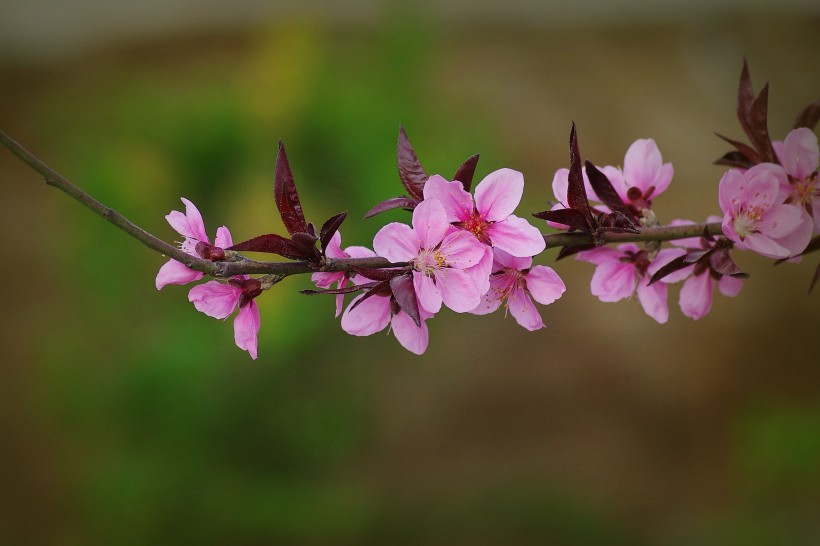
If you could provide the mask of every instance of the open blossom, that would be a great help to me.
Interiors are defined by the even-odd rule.
[[[506,300],[506,305],[518,324],[531,331],[545,327],[543,321],[532,300],[547,306],[560,298],[566,289],[565,284],[552,268],[540,265],[532,266],[532,257],[515,257],[499,249],[494,249],[493,273],[490,277],[490,289],[483,297],[481,302],[471,313],[481,315],[493,312]]]
[[[809,128],[801,127],[790,132],[781,145],[776,147],[786,177],[781,179],[781,191],[787,196],[785,203],[795,205],[805,210],[808,215],[812,217],[814,234],[820,232],[820,184],[818,184],[818,167],[820,163],[820,152],[816,135]]]
[[[341,249],[341,236],[340,231],[336,231],[326,249],[326,256],[333,259],[346,258],[359,258],[374,257],[376,254],[371,250],[362,246],[352,246],[348,247],[344,250]],[[347,287],[350,277],[349,273],[342,271],[337,272],[316,272],[312,274],[311,279],[319,288],[328,288],[335,282],[339,289]],[[337,294],[336,299],[336,318],[341,314],[344,302],[344,294]]]
[[[175,210],[166,215],[166,219],[173,229],[185,238],[180,245],[183,251],[193,256],[199,256],[197,245],[211,250],[223,249],[232,245],[223,238],[227,230],[224,226],[218,229],[215,241],[215,249],[210,244],[201,214],[193,203],[185,198],[180,198],[186,208],[185,214]],[[169,284],[183,285],[200,279],[205,275],[201,272],[190,269],[178,261],[171,259],[159,269],[156,279],[156,286],[158,290]]]
[[[368,336],[381,331],[389,324],[393,333],[401,345],[406,349],[415,354],[421,355],[426,351],[429,340],[429,333],[426,321],[434,315],[419,306],[420,326],[417,326],[411,317],[399,307],[391,296],[372,295],[360,303],[364,295],[360,295],[353,299],[350,305],[346,308],[341,320],[342,329],[349,334],[357,336]]]
[[[813,229],[811,220],[804,208],[784,203],[785,196],[780,188],[789,182],[781,166],[768,163],[761,163],[745,171],[734,169],[727,171],[721,179],[719,189],[719,203],[724,214],[722,227],[724,234],[741,248],[749,249],[764,256],[777,259],[795,256],[804,250],[810,241]]]
[[[253,359],[257,359],[258,333],[260,326],[260,317],[259,310],[254,298],[262,292],[260,281],[246,276],[240,276],[230,279],[225,284],[214,280],[194,287],[189,291],[188,297],[198,311],[217,319],[226,319],[239,307],[239,312],[234,321],[235,342],[238,347],[249,352]],[[230,232],[222,227],[222,241],[228,246],[232,245]]]
[[[439,200],[431,198],[423,201],[413,211],[412,227],[398,223],[391,223],[381,229],[374,238],[374,248],[377,254],[393,262],[411,262],[413,269],[413,283],[420,306],[430,313],[437,313],[443,303],[455,312],[469,312],[478,305],[481,295],[477,287],[486,281],[474,272],[465,271],[476,265],[484,254],[485,246],[469,232],[452,228],[444,208]]]
[[[614,302],[629,298],[636,292],[639,300],[645,312],[659,323],[666,323],[668,319],[667,286],[663,283],[648,284],[649,278],[647,270],[651,262],[647,251],[639,249],[635,244],[622,244],[616,248],[602,247],[578,253],[577,259],[597,265],[591,281],[591,293],[604,302]]]
[[[743,279],[720,274],[711,267],[711,262],[707,260],[681,269],[664,277],[658,281],[669,284],[684,281],[679,294],[679,305],[683,314],[694,320],[698,320],[707,314],[711,308],[715,284],[723,295],[729,297],[734,297],[739,294],[743,286]],[[670,241],[679,248],[662,250],[649,266],[647,272],[651,276],[672,260],[687,253],[687,249],[692,250],[708,250],[715,246],[715,242],[702,237],[689,238]],[[695,222],[683,220],[673,220],[670,225],[691,225]],[[709,216],[707,223],[720,221],[720,217]]]

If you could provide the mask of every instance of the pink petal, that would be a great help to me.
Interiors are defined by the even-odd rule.
[[[357,336],[369,336],[384,329],[390,321],[390,298],[385,296],[373,296],[368,298],[354,308],[354,305],[364,297],[360,295],[352,300],[351,304],[347,307],[342,315],[341,322],[342,329],[349,334]]]
[[[628,203],[629,201],[627,194],[629,186],[624,179],[623,173],[619,168],[607,165],[603,167],[598,167],[601,172],[605,175],[623,202]],[[592,190],[591,187],[587,180],[586,174],[584,171],[584,177],[587,188],[587,194],[589,198],[598,201],[600,201]]]
[[[516,286],[512,291],[508,299],[508,306],[509,310],[519,325],[530,331],[534,331],[544,327],[543,320],[534,305],[531,298],[520,286]]]
[[[486,176],[475,189],[475,199],[476,207],[482,218],[488,221],[495,222],[503,220],[513,213],[520,202],[523,195],[524,182],[523,173],[510,169],[504,168],[493,172]]]
[[[544,238],[540,231],[524,219],[510,214],[506,219],[492,224],[489,228],[488,233],[494,247],[498,247],[514,256],[523,257],[530,257],[542,253],[546,247]]]
[[[460,313],[471,311],[479,305],[481,299],[481,295],[469,275],[461,270],[449,268],[444,270],[435,270],[434,273],[437,287],[440,292],[441,298],[444,304],[453,311]],[[432,308],[422,302],[422,304],[428,311],[433,312]]]
[[[251,300],[248,304],[241,308],[237,316],[234,321],[234,332],[236,345],[241,349],[248,351],[253,360],[257,359],[258,339],[258,334],[260,327],[260,316],[257,303]]]
[[[797,180],[807,180],[818,168],[818,164],[820,161],[820,153],[817,136],[809,129],[805,127],[792,130],[786,137],[783,146],[783,166],[788,174]]]
[[[742,244],[741,238],[735,229],[734,224],[735,219],[731,212],[726,212],[726,213],[722,221],[722,230],[725,236],[730,240],[738,244]]]
[[[373,243],[374,249],[377,255],[385,258],[392,262],[405,262],[413,260],[418,256],[419,248],[418,240],[415,233],[412,228],[404,224],[394,222],[387,225],[380,229],[375,236]]]
[[[610,261],[598,265],[591,280],[591,293],[599,298],[602,302],[615,302],[630,297],[634,293],[636,280],[635,269],[633,264],[625,263],[617,261]]]
[[[413,281],[419,305],[429,312],[434,314],[439,312],[442,304],[442,297],[440,292],[433,279],[417,271],[413,271]]]
[[[225,249],[233,245],[232,238],[231,234],[227,227],[222,226],[217,229],[214,245],[220,248]]]
[[[707,271],[702,274],[690,277],[681,288],[679,298],[679,304],[684,315],[695,320],[699,320],[709,312],[711,307],[713,294],[713,283],[710,275]]]
[[[469,312],[476,315],[485,315],[496,311],[500,305],[505,293],[508,281],[502,276],[493,276],[490,280],[490,289],[484,293],[479,304]]]
[[[767,236],[760,233],[748,234],[743,241],[746,248],[764,256],[776,259],[791,257],[791,251],[787,248],[779,244]]]
[[[576,255],[576,259],[582,261],[599,265],[619,260],[622,255],[619,251],[609,247],[601,247],[590,250],[580,252]]]
[[[647,273],[650,278],[664,266],[673,260],[688,253],[685,249],[679,248],[670,248],[660,250],[654,259],[647,268]],[[682,281],[692,274],[694,268],[694,264],[672,273],[664,277],[659,281],[668,284],[676,283]]]
[[[674,175],[674,166],[670,163],[665,163],[661,168],[660,172],[655,182],[655,189],[651,197],[653,199],[665,191],[669,186]]]
[[[735,214],[740,208],[745,199],[746,180],[743,171],[732,169],[724,173],[719,183],[719,204],[724,214]]]
[[[203,278],[204,274],[198,271],[193,270],[181,263],[171,259],[162,266],[158,272],[155,283],[158,290],[169,284],[183,285]]]
[[[796,229],[787,235],[776,239],[776,242],[789,250],[790,256],[795,256],[803,252],[811,241],[815,226],[812,218],[804,208],[787,205],[781,205],[784,207],[790,207],[798,210],[801,217]]]
[[[478,264],[485,254],[486,246],[477,239],[470,232],[453,228],[446,235],[441,242],[440,252],[446,261],[449,267],[460,269],[465,269],[473,267]]]
[[[311,281],[319,287],[322,288],[326,288],[330,287],[332,283],[342,281],[345,277],[345,272],[316,272],[311,275]]]
[[[664,190],[670,181],[665,179],[662,170],[662,157],[656,143],[651,139],[637,139],[629,148],[625,156],[623,171],[626,185],[638,187],[643,193],[651,186],[658,186],[658,182],[665,182]]]
[[[804,208],[793,205],[777,205],[761,216],[757,224],[758,228],[761,232],[774,239],[779,239],[792,233],[803,224],[807,224],[811,225],[810,231],[813,231],[813,222]]]
[[[648,278],[645,277],[638,280],[637,287],[637,292],[638,298],[645,312],[659,323],[663,324],[667,322],[669,313],[668,309],[667,296],[668,286],[663,283],[656,283],[651,286],[648,285]]]
[[[201,215],[195,205],[186,198],[180,198],[186,207],[186,212],[184,215],[177,211],[172,211],[165,217],[169,224],[179,233],[184,236],[198,241],[209,242]]]
[[[568,206],[567,200],[568,186],[568,178],[569,170],[566,168],[560,168],[555,172],[552,184],[552,187],[555,198],[558,203]]]
[[[545,266],[538,265],[531,268],[524,278],[525,284],[533,299],[539,303],[545,305],[549,305],[561,297],[566,290],[566,286],[561,278],[552,268]]]
[[[492,247],[485,247],[485,253],[477,265],[464,270],[466,274],[470,277],[479,293],[484,295],[490,288],[490,275],[494,266],[494,253]]]
[[[777,165],[763,163],[750,168],[745,174],[746,184],[743,204],[748,208],[757,207],[764,209],[770,208],[781,203],[780,193],[781,181],[786,179],[785,173],[781,167]]]
[[[425,249],[431,249],[438,245],[442,240],[450,227],[450,224],[443,206],[439,200],[435,199],[425,199],[414,209],[412,223],[420,248]]]
[[[723,295],[729,297],[734,297],[738,295],[742,288],[744,283],[743,279],[739,279],[723,275],[718,282],[718,288]]]
[[[444,208],[449,222],[466,221],[471,215],[473,211],[473,199],[469,192],[465,191],[461,183],[457,181],[449,182],[439,175],[432,175],[427,181],[424,186],[424,196],[425,200],[431,198],[438,199]]]
[[[404,348],[413,353],[419,355],[423,354],[428,346],[429,334],[425,320],[421,320],[421,326],[417,326],[413,320],[403,311],[392,317],[391,323],[392,331],[399,342]]]
[[[521,271],[532,267],[532,257],[516,257],[498,248],[493,249],[494,261],[494,269],[509,268],[517,271]]]
[[[366,247],[360,246],[348,246],[343,252],[352,258],[362,258],[375,257],[376,253]]]
[[[341,233],[338,229],[331,238],[326,249],[326,255],[331,258],[346,258],[350,256],[341,250]]]
[[[189,292],[188,298],[194,305],[197,310],[211,317],[219,319],[225,319],[235,310],[239,302],[242,291],[238,288],[226,283],[221,283],[217,281],[210,281],[203,284],[193,287]]]

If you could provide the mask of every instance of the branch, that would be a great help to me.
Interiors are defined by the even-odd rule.
[[[152,235],[117,212],[98,201],[69,181],[0,130],[0,142],[13,154],[42,176],[47,184],[58,188],[120,229],[135,238],[149,248],[184,264],[191,269],[216,277],[228,277],[245,274],[273,274],[281,276],[317,272],[351,271],[354,267],[369,268],[406,267],[407,263],[392,263],[384,258],[377,257],[371,258],[325,259],[318,265],[303,261],[285,262],[260,262],[246,258],[234,252],[231,261],[213,262],[190,255]],[[715,236],[722,235],[721,223],[712,223],[652,228],[644,228],[639,234],[606,232],[598,238],[605,243],[663,241],[702,236],[705,231]],[[545,234],[544,239],[548,248],[594,244],[593,237],[585,232]]]

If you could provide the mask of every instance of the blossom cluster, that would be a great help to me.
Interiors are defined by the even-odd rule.
[[[370,246],[342,246],[341,225],[347,213],[336,214],[318,229],[305,219],[284,147],[280,142],[274,185],[274,198],[289,237],[267,233],[234,245],[229,229],[220,226],[212,245],[197,207],[184,197],[185,213],[173,210],[165,219],[184,238],[179,244],[184,253],[210,261],[245,260],[238,252],[268,252],[308,264],[316,288],[302,293],[335,295],[335,313],[345,333],[365,337],[389,328],[404,348],[419,355],[427,351],[430,321],[445,307],[456,313],[489,314],[503,307],[519,325],[531,331],[545,327],[534,302],[547,306],[562,297],[567,287],[551,266],[533,265],[533,258],[545,251],[547,236],[515,212],[525,191],[523,173],[505,167],[490,173],[470,193],[478,156],[468,157],[451,179],[438,174],[428,176],[401,127],[397,155],[399,177],[406,194],[374,205],[365,218],[399,207],[412,213],[411,223],[390,222],[377,232]],[[771,141],[766,124],[767,87],[755,98],[745,64],[738,94],[738,117],[751,145],[721,136],[735,148],[716,162],[731,167],[719,181],[716,200],[723,216],[709,216],[705,224],[675,218],[667,226],[701,226],[665,246],[665,240],[637,237],[645,230],[663,226],[652,206],[670,186],[675,174],[652,138],[637,139],[626,151],[622,166],[597,166],[590,161],[582,162],[575,125],[570,133],[570,166],[556,170],[552,184],[554,199],[549,210],[532,215],[553,228],[586,236],[581,243],[565,243],[557,258],[571,256],[596,266],[590,282],[591,293],[605,303],[635,298],[647,314],[660,324],[669,321],[668,288],[681,282],[678,301],[682,314],[697,321],[710,311],[715,288],[725,296],[737,296],[748,276],[733,262],[732,251],[747,250],[768,258],[797,261],[802,254],[820,248],[820,198],[818,141],[813,129],[820,118],[820,102],[806,107],[783,141]],[[271,274],[255,278],[243,274],[194,286],[187,297],[198,311],[222,320],[237,312],[234,324],[235,343],[256,359],[260,316],[255,299],[285,277]],[[156,288],[202,280],[204,274],[172,259],[162,266],[156,278]],[[607,246],[615,233],[627,241],[613,247]]]

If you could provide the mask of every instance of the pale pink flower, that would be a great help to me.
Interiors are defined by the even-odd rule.
[[[344,250],[341,249],[341,235],[338,229],[331,239],[326,249],[326,256],[333,259],[346,258],[363,258],[377,256],[372,250],[362,246],[352,246],[348,247]],[[335,282],[339,289],[346,287],[351,276],[348,272],[340,271],[338,272],[317,272],[312,274],[311,279],[319,288],[328,288]],[[344,302],[344,294],[336,294],[336,318],[341,314]]]
[[[818,184],[818,166],[820,162],[820,150],[817,137],[811,130],[805,127],[801,127],[790,132],[782,143],[776,150],[786,175],[785,180],[781,177],[781,191],[787,195],[785,203],[795,205],[805,210],[807,215],[812,217],[814,234],[820,232],[820,184]]]
[[[514,256],[521,257],[530,257],[542,252],[546,246],[542,234],[524,218],[517,217],[513,213],[520,202],[523,195],[524,182],[523,173],[510,169],[499,169],[486,176],[474,189],[475,201],[470,193],[464,190],[460,181],[448,181],[438,175],[430,176],[424,187],[424,199],[434,198],[439,200],[443,206],[448,220],[460,229],[470,232],[480,241],[486,245],[501,249]]]
[[[494,249],[493,273],[490,277],[490,289],[482,298],[482,302],[471,312],[478,315],[488,314],[494,311],[506,300],[506,306],[515,319],[517,323],[528,330],[533,331],[544,327],[543,320],[533,304],[532,299],[544,305],[548,305],[560,298],[566,289],[565,284],[552,268],[540,265],[532,266],[532,257],[515,257],[499,249]]]
[[[809,243],[813,228],[811,221],[804,209],[794,205],[784,204],[785,195],[781,191],[781,186],[788,183],[785,171],[777,164],[761,163],[745,171],[734,169],[727,171],[721,179],[719,189],[719,202],[723,213],[723,233],[740,248],[751,250],[764,256],[777,259],[790,257],[801,253]]]
[[[484,255],[485,246],[468,231],[455,229],[450,224],[444,208],[438,199],[430,198],[421,202],[413,211],[412,227],[398,223],[391,223],[381,229],[374,238],[374,248],[377,254],[393,262],[410,262],[413,268],[413,282],[420,306],[431,313],[437,313],[443,303],[457,313],[470,311],[479,303],[481,295],[477,287],[486,282],[473,272],[469,274],[465,271],[476,265]]]
[[[181,249],[189,255],[200,257],[196,250],[197,243],[204,243],[210,246],[210,241],[207,235],[201,214],[193,203],[185,198],[180,198],[186,208],[185,214],[175,210],[166,215],[166,220],[184,239],[180,244]],[[200,279],[205,275],[201,272],[190,269],[178,261],[171,259],[159,269],[156,279],[156,286],[158,290],[169,284],[183,285]],[[224,226],[217,230],[214,246],[220,249],[228,248],[230,244],[225,242],[224,237],[220,234],[228,231]]]
[[[419,355],[425,353],[429,340],[429,332],[425,321],[433,317],[433,313],[428,312],[419,305],[420,326],[416,325],[412,318],[397,305],[389,296],[373,295],[358,303],[365,295],[360,295],[353,299],[342,315],[341,324],[343,330],[351,335],[360,336],[368,336],[381,331],[390,323],[392,332],[403,347],[413,353]]]
[[[649,277],[646,272],[650,264],[649,254],[633,244],[622,244],[615,249],[608,247],[602,247],[578,253],[577,259],[597,265],[591,281],[591,293],[604,302],[614,302],[631,297],[637,291],[638,299],[646,313],[661,324],[666,323],[668,319],[667,286],[663,283],[648,285]]]
[[[260,317],[258,307],[254,299],[261,292],[260,282],[247,276],[231,278],[226,284],[214,280],[194,287],[190,290],[188,298],[198,311],[217,319],[225,319],[229,316],[239,307],[239,312],[234,321],[235,344],[241,349],[248,351],[253,360],[257,358],[258,334],[260,327]],[[227,247],[232,246],[231,236],[227,228],[222,227],[222,241]],[[217,238],[221,237],[218,230]]]

